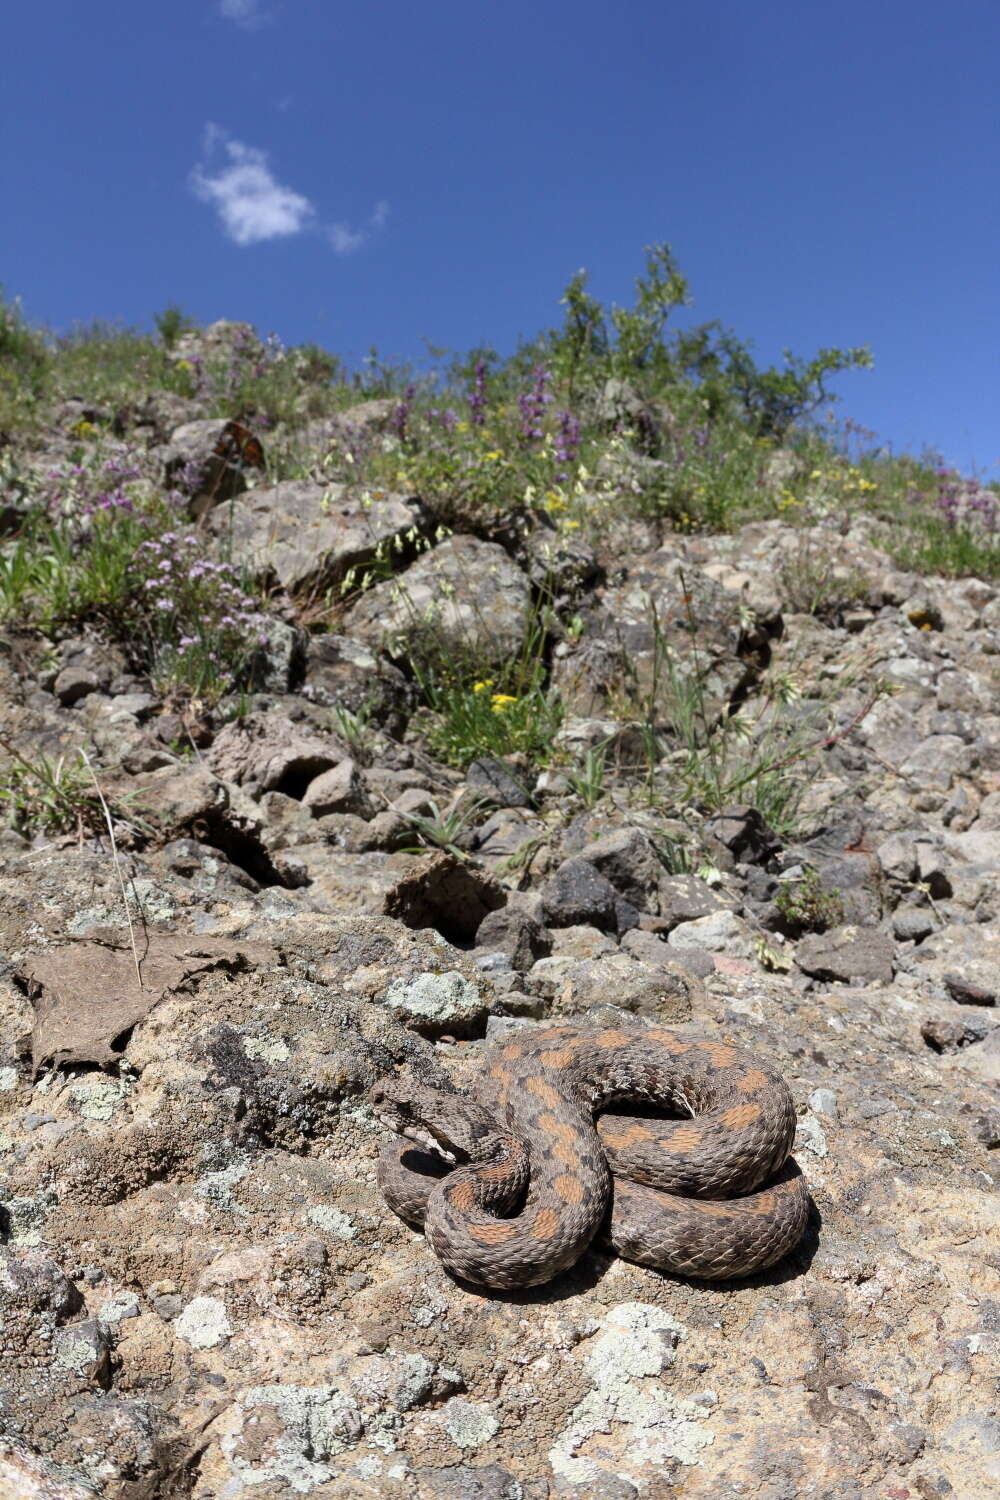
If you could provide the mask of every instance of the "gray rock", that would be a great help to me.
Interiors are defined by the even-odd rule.
[[[357,720],[362,734],[368,726],[377,726],[395,739],[401,738],[405,730],[411,707],[411,691],[403,674],[395,667],[358,642],[342,634],[329,633],[310,637],[304,695],[312,701],[352,715]]]
[[[556,927],[590,925],[605,931],[618,931],[618,906],[620,899],[613,885],[590,864],[583,859],[571,859],[564,862],[545,884],[542,893],[547,924]]]
[[[963,974],[949,973],[943,976],[945,986],[951,998],[961,1004],[996,1006],[996,987],[980,985]]]
[[[332,813],[349,814],[367,820],[374,816],[375,810],[368,792],[363,775],[352,759],[345,759],[338,764],[323,772],[310,782],[302,798],[303,805],[309,808],[318,819]]]
[[[930,907],[902,907],[895,912],[892,919],[893,934],[898,941],[909,941],[920,942],[934,931],[936,925]]]
[[[779,842],[756,809],[749,805],[735,804],[723,808],[705,820],[705,831],[737,859],[749,863],[758,863],[766,860],[779,848]]]
[[[530,588],[528,580],[500,546],[467,536],[455,536],[420,556],[405,572],[370,589],[349,612],[344,624],[347,632],[371,647],[384,646],[392,656],[403,656],[420,648],[473,660],[485,670],[508,659],[522,647],[528,627]]]
[[[952,895],[952,886],[947,870],[948,861],[940,848],[931,842],[920,840],[915,843],[917,863],[917,875],[920,883],[926,886],[930,896],[936,899],[944,899]]]
[[[277,790],[300,799],[315,778],[348,758],[346,748],[333,736],[323,737],[306,727],[299,727],[279,713],[256,713],[226,725],[216,737],[206,757],[207,766],[222,780],[244,787],[252,797],[258,798],[267,791]]]
[[[360,568],[372,561],[380,546],[388,551],[414,533],[419,520],[419,508],[399,495],[387,494],[361,499],[345,484],[320,485],[308,480],[289,480],[270,487],[257,487],[231,507],[231,514],[218,512],[211,522],[216,534],[230,536],[233,561],[252,570],[259,578],[273,579],[289,593],[320,592],[345,576],[350,568]]]
[[[551,935],[553,956],[571,958],[576,960],[595,959],[618,951],[618,946],[614,938],[594,927],[586,925],[576,925],[563,928],[556,928]]]
[[[967,774],[974,761],[973,751],[956,735],[940,734],[930,736],[921,742],[899,767],[900,772],[922,788],[945,791],[949,790],[957,776]]]
[[[795,960],[802,971],[817,978],[868,983],[890,983],[892,978],[894,945],[890,937],[876,929],[847,924],[832,929],[822,934],[810,934],[800,940],[795,949]]]
[[[394,979],[386,988],[383,998],[385,1006],[405,1023],[427,1036],[480,1034],[484,1030],[490,995],[459,972],[423,972],[413,977]]]
[[[884,873],[891,879],[902,884],[908,884],[914,880],[917,870],[917,861],[915,839],[909,834],[895,833],[881,843],[876,850],[876,857]]]
[[[581,858],[598,870],[640,913],[655,909],[654,895],[663,872],[663,867],[649,838],[637,828],[626,828],[607,834],[580,850]]]
[[[527,971],[537,959],[547,956],[552,946],[552,935],[527,912],[509,905],[487,913],[476,932],[477,947],[502,952],[509,957],[513,968],[521,972]]]
[[[485,806],[504,808],[530,808],[533,804],[533,798],[525,779],[518,772],[500,760],[493,757],[481,757],[471,762],[466,775],[466,784],[470,792]]]
[[[56,677],[53,687],[54,694],[64,707],[68,707],[90,694],[99,690],[100,686],[97,674],[85,667],[68,666],[62,669]]]
[[[307,632],[275,617],[261,614],[257,617],[258,645],[251,658],[248,670],[249,684],[255,691],[284,694],[297,687],[304,673],[308,640]]]
[[[697,919],[679,924],[670,931],[666,942],[671,949],[700,949],[707,952],[725,954],[731,957],[749,958],[753,952],[752,935],[747,923],[731,911],[721,910]]]
[[[1000,923],[995,920],[981,923],[958,920],[939,928],[913,952],[914,972],[925,984],[931,982],[939,986],[941,992],[964,1004],[993,1006],[997,1003],[998,986],[997,977],[1000,954]]]
[[[658,887],[659,912],[668,930],[684,922],[690,922],[715,912],[731,909],[731,900],[696,876],[687,874],[661,875]]]
[[[92,1384],[108,1390],[111,1383],[111,1340],[105,1327],[96,1320],[87,1320],[64,1327],[58,1331],[54,1350],[56,1362]]]
[[[615,953],[593,960],[569,961],[553,987],[553,1011],[576,1016],[596,1006],[606,1005],[672,1022],[686,1021],[691,1017],[692,981],[675,969],[654,968],[624,953]],[[530,988],[535,975],[533,969],[527,980]],[[559,960],[542,961],[555,964]]]
[[[421,1493],[434,1500],[523,1500],[524,1488],[507,1470],[496,1464],[479,1466],[450,1465],[439,1468],[421,1468],[414,1472]]]

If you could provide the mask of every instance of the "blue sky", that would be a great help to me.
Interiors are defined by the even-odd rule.
[[[174,301],[199,319],[244,318],[290,342],[314,341],[353,361],[375,344],[384,357],[422,358],[425,338],[458,351],[484,341],[506,353],[519,338],[560,321],[559,297],[571,273],[586,266],[598,297],[627,304],[648,243],[669,241],[692,285],[695,321],[720,318],[767,360],[828,345],[871,344],[876,369],[840,377],[841,409],[898,449],[937,448],[959,468],[1000,472],[998,337],[1000,330],[1000,119],[996,91],[1000,9],[995,0],[844,0],[832,7],[801,0],[620,0],[338,3],[334,0],[173,0],[169,7],[94,0],[39,0],[5,14],[0,123],[0,280],[32,319],[59,329],[98,317],[151,327],[153,314]]]

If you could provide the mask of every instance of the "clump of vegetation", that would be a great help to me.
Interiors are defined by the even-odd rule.
[[[806,866],[800,878],[783,884],[774,899],[774,905],[783,929],[788,936],[796,937],[807,931],[823,932],[844,922],[844,906],[839,890],[825,887],[817,871],[812,866]]]
[[[267,621],[229,564],[207,558],[205,538],[180,519],[177,497],[161,494],[143,472],[143,457],[121,445],[94,444],[48,471],[44,484],[33,496],[17,535],[0,554],[0,620],[35,626],[49,636],[92,626],[124,645],[135,669],[146,672],[161,692],[196,695],[209,702],[244,682],[254,657],[267,645]]]
[[[907,492],[906,503],[910,510],[909,524],[893,549],[898,560],[905,567],[923,573],[991,578],[1000,576],[1000,492],[994,487],[983,485],[977,478],[961,476],[953,470],[940,465],[934,469],[929,484],[914,486]]]

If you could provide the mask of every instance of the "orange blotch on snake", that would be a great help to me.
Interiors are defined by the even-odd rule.
[[[697,1044],[700,1050],[706,1053],[713,1066],[720,1068],[732,1066],[738,1059],[738,1054],[733,1048],[725,1044],[711,1041],[702,1041]]]
[[[739,1201],[738,1208],[743,1212],[763,1217],[769,1216],[774,1210],[776,1199],[774,1192],[768,1190],[760,1193],[751,1195]]]
[[[769,1081],[767,1074],[758,1069],[749,1069],[735,1085],[737,1091],[745,1093],[753,1093],[767,1086]]]
[[[530,1077],[524,1084],[525,1090],[533,1094],[546,1104],[553,1108],[557,1107],[561,1101],[562,1097],[559,1091],[543,1079],[536,1077]]]
[[[532,1237],[542,1240],[552,1239],[558,1232],[560,1225],[559,1217],[553,1209],[543,1208],[537,1212],[531,1231]]]
[[[555,1115],[547,1111],[538,1117],[537,1124],[544,1133],[558,1141],[569,1145],[578,1140],[578,1133],[572,1124],[560,1121]]]
[[[753,1124],[760,1118],[761,1110],[758,1105],[747,1103],[729,1108],[719,1116],[720,1123],[731,1128],[742,1128]]]
[[[501,1161],[481,1169],[477,1173],[478,1180],[489,1183],[506,1181],[510,1175],[510,1168],[507,1162]]]
[[[602,1048],[617,1048],[627,1045],[632,1038],[620,1030],[609,1029],[598,1034],[594,1039],[595,1044]]]
[[[450,1204],[462,1212],[468,1212],[476,1208],[476,1195],[472,1182],[464,1181],[446,1190],[446,1195]]]
[[[616,1131],[609,1128],[602,1122],[600,1129],[601,1140],[615,1149],[621,1149],[652,1140],[654,1135],[648,1128],[636,1123]]]
[[[667,1148],[670,1152],[681,1155],[697,1150],[701,1144],[704,1132],[701,1128],[696,1126],[683,1125],[672,1131],[666,1139]]]
[[[539,1061],[543,1066],[559,1070],[565,1068],[571,1064],[575,1057],[575,1050],[568,1048],[546,1051],[539,1054]]]
[[[552,1186],[564,1203],[578,1204],[583,1201],[584,1192],[582,1184],[577,1176],[571,1173],[563,1173],[553,1179]]]
[[[579,1157],[577,1150],[572,1146],[563,1142],[558,1142],[551,1150],[551,1155],[568,1166],[574,1167],[578,1165]]]
[[[468,1226],[469,1232],[479,1243],[486,1245],[497,1245],[505,1243],[517,1233],[514,1224],[502,1221],[494,1221],[486,1223],[472,1224]]]
[[[641,1034],[642,1041],[649,1041],[661,1047],[672,1055],[679,1056],[690,1050],[691,1044],[678,1037],[674,1032],[661,1028],[651,1028]]]

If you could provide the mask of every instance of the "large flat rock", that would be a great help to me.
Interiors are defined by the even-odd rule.
[[[380,547],[386,550],[412,530],[419,520],[416,503],[401,496],[380,492],[361,498],[343,485],[294,480],[255,489],[230,508],[220,508],[211,519],[214,533],[228,542],[231,527],[232,560],[253,570],[258,576],[274,578],[289,593],[324,589],[347,573],[351,567],[371,561]]]

